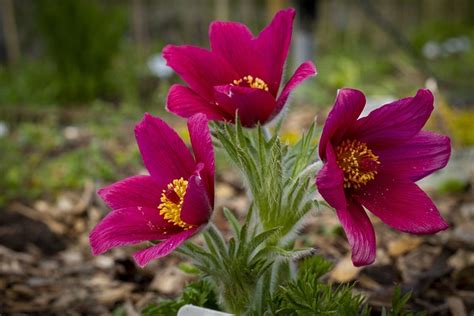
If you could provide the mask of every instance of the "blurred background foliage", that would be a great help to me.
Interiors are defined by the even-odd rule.
[[[54,77],[62,79],[57,82],[57,101],[72,102],[89,101],[99,97],[106,97],[110,95],[111,81],[109,71],[113,58],[117,54],[126,25],[124,11],[119,8],[107,7],[91,1],[63,0],[59,6],[55,0],[40,0],[35,3],[35,19],[44,45],[47,56],[54,66]]]
[[[474,69],[474,2],[469,0],[378,0],[317,0],[313,1],[267,0],[198,0],[194,1],[176,0],[171,3],[165,0],[61,0],[1,0],[0,62],[0,175],[0,205],[15,199],[26,201],[55,194],[58,190],[82,188],[87,178],[103,184],[140,170],[141,164],[132,133],[134,123],[147,111],[164,116],[164,103],[168,87],[179,79],[168,72],[158,54],[166,43],[208,46],[207,29],[210,22],[215,19],[236,20],[246,23],[255,32],[263,28],[278,9],[294,5],[298,11],[292,48],[287,67],[289,75],[303,59],[313,59],[320,74],[298,90],[292,102],[295,107],[309,105],[316,113],[323,113],[331,105],[338,88],[350,86],[363,90],[368,96],[392,99],[414,94],[417,89],[426,85],[436,90],[440,118],[432,121],[432,127],[451,134],[458,146],[474,145],[473,119],[474,91],[472,84]],[[287,130],[288,139],[293,139],[301,130]]]

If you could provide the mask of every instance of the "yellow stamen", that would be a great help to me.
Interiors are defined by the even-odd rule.
[[[344,172],[344,188],[353,188],[357,189],[374,179],[377,172],[377,166],[380,165],[379,157],[373,153],[371,149],[368,148],[366,144],[356,140],[345,140],[338,146],[337,146],[335,151],[338,165]]]
[[[185,230],[187,230],[193,227],[193,225],[188,224],[182,220],[180,216],[185,195],[188,184],[188,182],[181,177],[181,178],[173,180],[167,187],[168,190],[163,190],[162,194],[160,199],[161,203],[158,207],[162,216],[169,222],[181,227]],[[175,198],[170,198],[170,195],[175,195]]]
[[[247,83],[249,87],[259,89],[261,89],[265,91],[269,91],[268,85],[261,79],[257,77],[252,77],[254,76],[248,75],[241,78],[243,79],[233,80],[232,86],[233,85],[239,86],[242,82],[243,82]]]

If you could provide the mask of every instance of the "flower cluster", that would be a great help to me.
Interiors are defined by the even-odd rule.
[[[166,106],[168,111],[187,119],[192,153],[175,131],[159,118],[146,114],[135,130],[138,147],[149,174],[130,177],[98,190],[98,194],[112,210],[91,232],[90,239],[93,254],[98,255],[114,247],[151,241],[155,244],[134,254],[135,261],[142,267],[152,260],[167,255],[196,233],[206,228],[214,207],[214,179],[215,167],[213,145],[207,120],[221,121],[225,124],[240,124],[248,128],[263,125],[273,120],[282,110],[292,90],[309,77],[316,75],[316,68],[309,60],[299,66],[286,84],[280,89],[284,67],[291,41],[295,10],[288,9],[278,12],[272,21],[257,37],[244,25],[233,22],[212,22],[209,32],[211,50],[190,46],[166,46],[162,52],[167,63],[188,85],[175,84],[169,90]],[[365,105],[365,95],[356,89],[341,89],[324,125],[319,144],[319,156],[324,164],[316,176],[316,186],[321,195],[335,210],[352,248],[352,260],[355,265],[367,265],[375,260],[375,234],[365,208],[396,230],[417,234],[433,234],[448,227],[430,198],[414,183],[445,166],[450,156],[450,141],[448,137],[421,130],[432,112],[434,99],[430,90],[419,90],[416,95],[386,104],[364,117],[360,117]]]

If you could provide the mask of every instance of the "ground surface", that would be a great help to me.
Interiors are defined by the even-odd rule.
[[[181,259],[174,255],[153,263],[143,270],[138,268],[131,259],[132,247],[116,249],[98,257],[91,256],[88,241],[88,232],[109,211],[95,194],[98,184],[91,180],[85,182],[81,189],[61,192],[55,196],[28,201],[14,201],[1,209],[0,226],[0,314],[104,315],[121,312],[135,316],[149,303],[165,297],[174,298],[193,277],[179,270],[176,265]],[[403,289],[412,289],[413,295],[410,304],[413,308],[425,310],[431,315],[471,315],[474,311],[474,198],[472,178],[467,177],[467,182],[452,193],[439,194],[433,186],[430,191],[443,215],[451,225],[450,229],[434,236],[418,237],[393,231],[373,217],[378,241],[377,259],[374,265],[360,269],[353,267],[350,260],[348,245],[334,213],[328,209],[320,209],[308,218],[308,223],[298,241],[300,245],[315,247],[319,253],[334,262],[334,267],[327,279],[332,282],[356,282],[355,290],[365,294],[375,313],[380,307],[389,305],[394,285],[400,283]],[[239,175],[234,169],[224,169],[218,174],[216,211],[213,219],[220,228],[226,229],[221,210],[224,204],[239,216],[243,215],[247,202]],[[295,112],[296,120],[303,121],[308,115],[298,118]]]

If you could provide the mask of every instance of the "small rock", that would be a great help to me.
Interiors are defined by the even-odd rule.
[[[68,140],[72,141],[78,139],[80,136],[80,131],[78,127],[72,126],[68,126],[64,128],[64,137]]]
[[[104,255],[100,256],[98,256],[94,258],[95,264],[98,268],[103,269],[111,269],[114,265],[114,259],[111,257]]]

